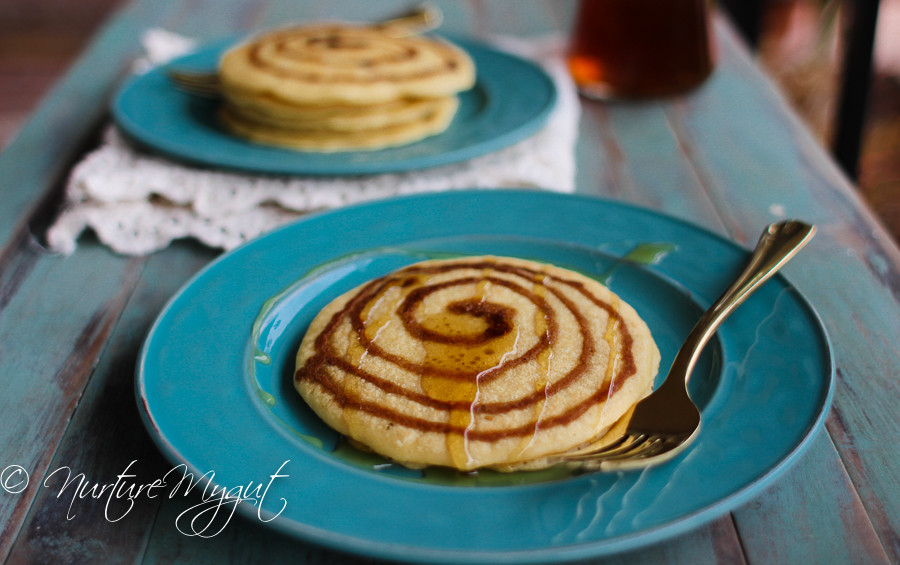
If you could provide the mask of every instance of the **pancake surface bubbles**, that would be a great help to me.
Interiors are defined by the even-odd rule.
[[[314,318],[298,351],[295,387],[316,413],[335,430],[375,452],[408,466],[442,465],[464,470],[491,467],[506,470],[543,467],[547,457],[575,449],[598,439],[650,390],[659,362],[659,352],[648,329],[637,313],[603,285],[578,273],[535,262],[503,257],[469,257],[418,263],[364,284],[335,299]]]

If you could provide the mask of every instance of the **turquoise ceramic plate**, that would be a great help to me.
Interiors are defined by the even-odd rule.
[[[406,146],[376,151],[328,153],[305,153],[250,143],[226,132],[216,118],[217,102],[186,94],[174,88],[165,74],[165,68],[158,68],[127,82],[115,96],[112,107],[113,117],[122,130],[138,142],[171,157],[201,165],[276,174],[337,175],[364,174],[404,171],[458,162],[508,146],[533,134],[544,124],[555,103],[557,94],[552,79],[533,63],[470,41],[455,40],[473,56],[477,70],[476,86],[460,95],[460,108],[446,132]],[[220,42],[172,62],[172,66],[182,69],[209,71],[215,69],[219,56],[232,42]]]
[[[278,230],[221,257],[192,279],[170,302],[153,327],[142,349],[137,375],[138,403],[148,428],[165,455],[200,474],[214,471],[216,483],[224,487],[266,482],[279,468],[285,476],[273,481],[262,506],[262,516],[280,515],[266,524],[303,540],[355,553],[389,559],[451,563],[531,563],[586,558],[638,547],[697,527],[754,496],[795,460],[822,424],[833,391],[832,362],[826,337],[814,310],[786,280],[777,275],[726,321],[691,381],[692,393],[702,408],[704,426],[696,442],[673,462],[642,471],[574,476],[568,472],[460,475],[452,472],[411,472],[349,448],[317,419],[292,390],[294,353],[313,315],[334,297],[369,279],[419,259],[461,254],[499,254],[541,260],[582,271],[602,280],[636,308],[649,325],[662,352],[663,375],[694,322],[740,269],[749,254],[744,249],[698,228],[646,210],[593,198],[537,192],[496,190],[455,192],[388,200],[317,215]],[[238,508],[257,520],[257,508],[245,503]]]

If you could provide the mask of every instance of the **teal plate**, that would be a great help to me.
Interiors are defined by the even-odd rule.
[[[158,68],[127,81],[115,96],[112,106],[113,119],[127,135],[141,144],[170,157],[200,165],[271,174],[336,175],[355,175],[407,171],[459,162],[503,148],[532,135],[543,126],[556,102],[557,94],[553,81],[544,71],[531,62],[471,41],[454,39],[455,43],[466,49],[475,62],[477,73],[476,86],[460,95],[460,106],[450,126],[442,133],[405,146],[374,151],[323,153],[302,152],[251,143],[230,134],[220,125],[216,115],[218,102],[190,95],[176,89],[167,77],[165,67]],[[219,57],[235,41],[231,40],[212,44],[172,62],[171,66],[186,70],[211,71],[216,68]]]
[[[266,483],[281,468],[259,508],[244,502],[237,509],[252,520],[275,518],[265,523],[298,539],[357,554],[402,561],[449,563],[540,563],[588,558],[639,547],[698,527],[756,495],[798,457],[822,424],[832,397],[833,371],[828,339],[814,310],[782,276],[775,276],[724,323],[691,380],[691,393],[702,410],[704,426],[694,444],[672,462],[640,471],[581,475],[568,471],[464,474],[447,471],[411,471],[348,447],[307,408],[291,387],[295,351],[312,317],[330,300],[360,283],[420,259],[475,254],[508,255],[554,263],[599,278],[634,307],[648,323],[661,351],[663,376],[694,322],[744,265],[749,252],[709,232],[648,210],[594,198],[532,191],[493,190],[451,192],[386,200],[315,215],[277,230],[220,257],[193,278],[167,305],[144,342],[137,371],[138,404],[147,428],[168,459],[200,475],[212,471],[219,487]]]

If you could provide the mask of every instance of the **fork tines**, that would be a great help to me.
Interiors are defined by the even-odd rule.
[[[675,436],[659,434],[633,433],[635,434],[625,434],[613,442],[599,449],[565,456],[565,460],[587,470],[609,470],[622,468],[646,466],[646,460],[665,453],[666,458],[680,451],[675,449],[675,453],[669,452],[668,447],[681,443],[685,438],[680,435]]]

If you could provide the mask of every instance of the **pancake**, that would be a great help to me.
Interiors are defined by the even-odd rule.
[[[453,103],[451,97],[424,99],[404,99],[383,103],[363,106],[345,105],[298,105],[290,104],[268,95],[254,95],[238,91],[224,93],[231,112],[242,117],[245,121],[282,129],[337,131],[349,132],[370,130],[398,125],[427,121],[430,116]]]
[[[443,132],[450,124],[458,106],[458,100],[454,97],[437,100],[432,110],[414,121],[398,123],[363,130],[333,131],[318,129],[295,128],[288,124],[286,128],[276,124],[262,122],[249,118],[234,107],[226,104],[221,107],[219,114],[222,123],[234,133],[257,143],[302,150],[324,152],[332,152],[354,150],[374,150],[403,145]]]
[[[326,423],[355,443],[409,467],[439,465],[467,471],[484,467],[508,470],[545,467],[553,456],[596,442],[640,400],[649,393],[661,358],[648,328],[635,311],[599,282],[575,272],[542,263],[503,257],[470,257],[417,263],[357,287],[335,299],[314,318],[297,352],[295,386],[309,405]]]
[[[225,92],[233,89],[273,97],[286,103],[302,105],[313,104],[371,105],[407,98],[435,98],[451,96],[472,86],[475,78],[474,64],[463,50],[445,41],[420,36],[394,37],[374,27],[345,24],[315,24],[285,28],[262,34],[226,52],[219,63],[219,77]]]

